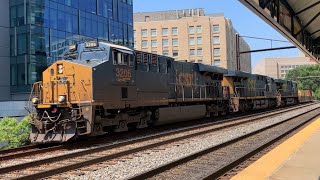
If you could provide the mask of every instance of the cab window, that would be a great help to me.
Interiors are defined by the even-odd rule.
[[[132,55],[127,54],[119,52],[120,51],[113,51],[113,59],[114,65],[131,65],[129,66],[133,65],[133,59]]]

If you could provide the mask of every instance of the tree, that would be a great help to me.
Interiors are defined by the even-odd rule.
[[[298,82],[298,86],[300,90],[313,90],[311,91],[315,92],[315,97],[320,100],[320,65],[311,65],[309,66],[303,66],[289,71],[287,75],[286,79],[291,80]]]
[[[8,146],[7,144],[6,146],[2,148],[5,149],[13,148],[28,144],[29,140],[28,141],[30,130],[30,122],[29,124],[30,117],[28,116],[21,121],[19,122],[14,118],[6,117],[1,120],[0,121],[0,142],[8,142]]]

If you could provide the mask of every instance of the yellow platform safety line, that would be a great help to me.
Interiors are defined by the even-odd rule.
[[[284,162],[304,144],[306,140],[310,138],[320,127],[320,118],[319,118],[301,131],[293,136],[259,159],[241,172],[232,178],[232,180],[264,180],[271,176]]]

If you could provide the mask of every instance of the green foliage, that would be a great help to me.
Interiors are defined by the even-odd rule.
[[[320,65],[313,65],[309,66],[303,66],[289,71],[287,75],[286,79],[291,80],[298,82],[298,85],[299,89],[304,90],[311,90],[316,93],[315,94],[316,98],[320,100]]]
[[[316,90],[315,94],[315,98],[319,100],[320,100],[320,87]]]
[[[2,148],[6,149],[18,147],[27,144],[29,140],[28,141],[30,130],[30,126],[29,122],[30,118],[29,116],[20,121],[19,123],[15,118],[6,117],[1,120],[0,121],[0,142],[9,142],[7,143],[9,144]]]

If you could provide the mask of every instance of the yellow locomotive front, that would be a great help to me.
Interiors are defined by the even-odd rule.
[[[31,100],[36,110],[32,114],[32,130],[30,137],[31,142],[37,142],[41,143],[50,142],[62,142],[67,141],[76,136],[91,132],[90,122],[91,118],[92,88],[92,67],[87,65],[70,61],[61,60],[56,62],[43,72],[43,81],[35,83],[33,87],[33,91]]]

